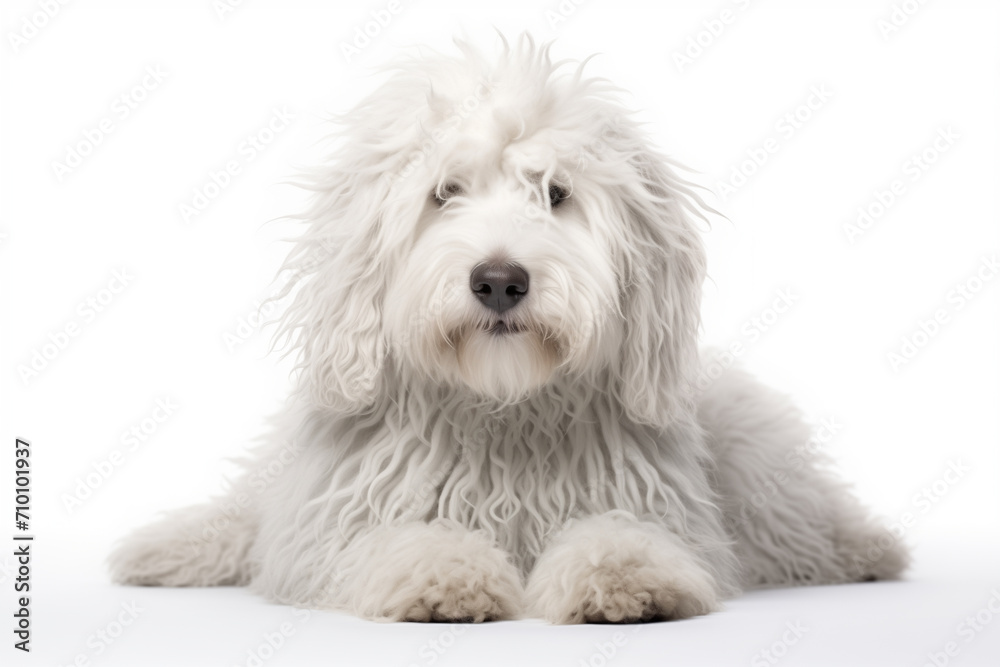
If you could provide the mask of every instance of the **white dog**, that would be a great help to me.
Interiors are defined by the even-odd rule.
[[[616,102],[613,87],[549,60],[548,51],[524,39],[493,62],[463,45],[461,57],[426,56],[402,64],[387,83],[343,119],[346,127],[333,161],[311,182],[316,194],[306,230],[287,259],[290,304],[283,325],[299,356],[299,389],[269,439],[223,499],[178,511],[130,536],[111,557],[115,580],[129,584],[178,586],[247,585],[276,602],[349,611],[371,619],[480,621],[534,615],[556,623],[611,622],[685,618],[719,609],[720,600],[746,587],[833,583],[897,577],[908,563],[907,551],[833,478],[810,442],[810,430],[787,400],[736,369],[699,381],[699,302],[706,261],[693,221],[704,205]]]

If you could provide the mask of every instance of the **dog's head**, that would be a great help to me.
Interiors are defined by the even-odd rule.
[[[318,193],[307,230],[285,266],[304,277],[286,321],[300,348],[303,385],[315,403],[340,411],[362,412],[387,395],[387,369],[397,381],[432,383],[459,388],[500,404],[521,401],[543,388],[563,381],[591,383],[615,396],[631,420],[662,425],[674,416],[693,368],[704,262],[700,238],[688,216],[699,203],[614,99],[614,88],[553,62],[527,38],[492,62],[464,46],[461,57],[432,56],[404,63],[383,86],[347,116],[339,150],[314,183]]]

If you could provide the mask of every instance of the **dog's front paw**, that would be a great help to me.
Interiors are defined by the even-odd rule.
[[[543,554],[531,576],[527,592],[535,613],[554,623],[622,623],[661,620],[675,620],[708,613],[718,608],[718,596],[712,578],[696,561],[679,541],[659,526],[604,515],[578,522],[567,528]]]
[[[572,577],[567,573],[564,580],[549,581],[547,588],[538,596],[537,605],[542,616],[553,623],[624,623],[681,619],[708,613],[717,607],[717,599],[703,573],[689,573],[665,563],[654,564],[636,559],[611,556],[602,558],[597,562],[580,562],[575,565]],[[529,595],[535,592],[533,585],[529,590]]]
[[[401,620],[417,622],[481,622],[513,618],[517,614],[518,606],[515,589],[515,582],[503,575],[497,579],[496,573],[487,572],[473,564],[451,562],[447,558],[436,571],[425,573],[425,580],[414,587],[410,597],[419,596],[410,603],[390,604],[390,616],[405,608],[401,616]]]
[[[523,592],[520,575],[505,553],[493,545],[485,535],[467,530],[451,522],[436,522],[429,524],[410,524],[381,531],[368,540],[370,549],[363,549],[359,576],[354,581],[351,604],[357,614],[378,620],[431,622],[478,622],[516,618],[519,614]]]

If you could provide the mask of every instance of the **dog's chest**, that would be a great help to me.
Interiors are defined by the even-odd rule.
[[[648,494],[637,492],[658,476],[637,442],[619,428],[591,420],[533,420],[480,419],[477,424],[455,429],[454,450],[450,468],[436,487],[437,503],[430,510],[433,516],[454,520],[472,529],[484,529],[509,553],[516,554],[521,566],[529,566],[542,550],[547,539],[570,518],[581,515],[599,514],[614,509],[629,509],[641,515],[656,509],[648,504]]]

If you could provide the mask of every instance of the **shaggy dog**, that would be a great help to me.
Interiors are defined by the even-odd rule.
[[[720,609],[720,600],[747,587],[822,584],[897,577],[907,564],[907,552],[830,473],[800,415],[787,400],[734,367],[707,376],[700,366],[697,339],[705,256],[694,220],[705,206],[616,101],[614,88],[550,57],[524,38],[493,61],[465,46],[460,57],[422,56],[397,67],[388,82],[344,118],[345,128],[333,160],[309,182],[315,194],[306,229],[286,261],[288,306],[282,328],[299,357],[298,389],[269,437],[222,499],[176,512],[128,537],[111,557],[114,578],[126,584],[179,586],[248,585],[271,600],[296,605],[347,610],[366,618],[411,621],[492,620],[531,615],[562,623],[680,619]]]

